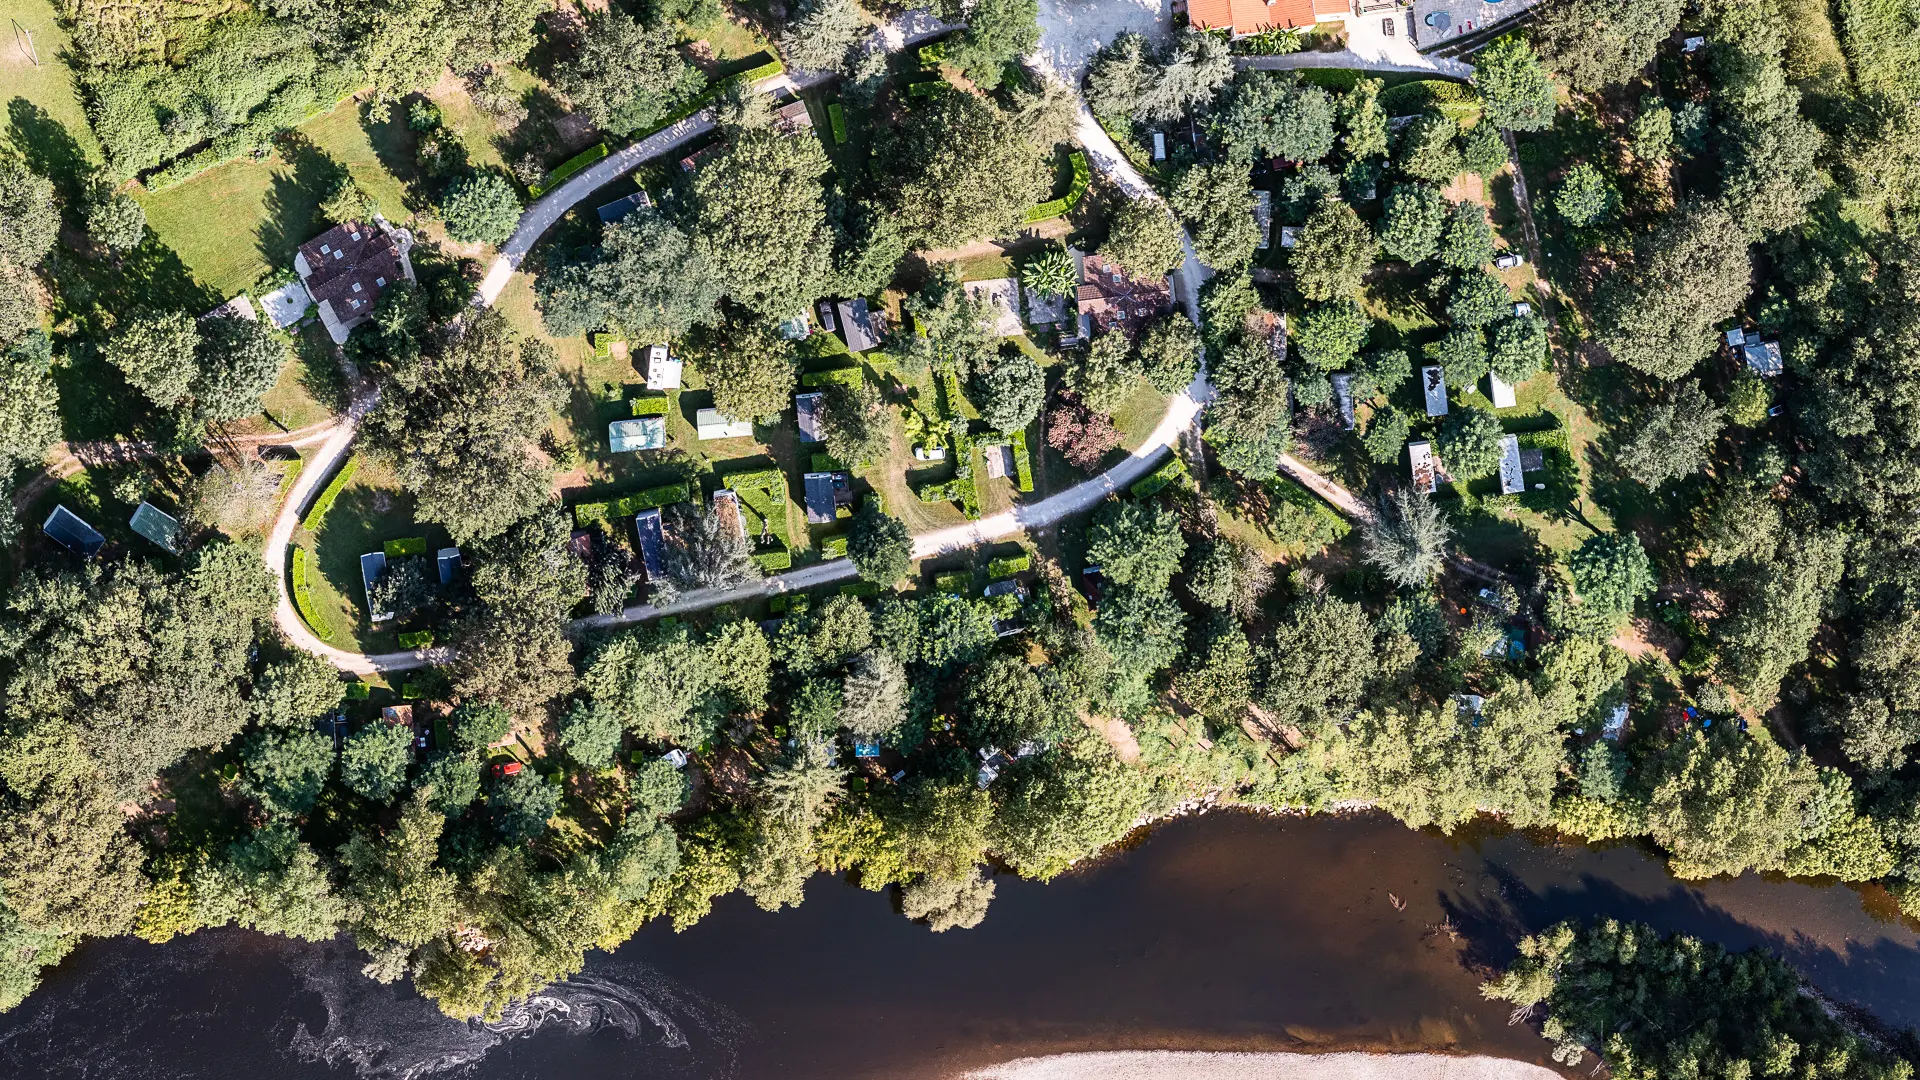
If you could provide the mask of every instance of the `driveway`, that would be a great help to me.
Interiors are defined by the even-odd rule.
[[[1076,91],[1089,60],[1107,43],[1124,31],[1140,32],[1157,43],[1170,37],[1171,0],[1039,0],[1038,22],[1043,36],[1037,52],[1028,59],[1053,72]]]
[[[1537,5],[1542,0],[1415,0],[1411,14],[1419,47],[1426,48],[1481,31]],[[1399,32],[1404,35],[1407,30],[1407,16],[1402,12]],[[1436,27],[1437,21],[1445,21],[1448,25],[1444,30]],[[1436,14],[1445,14],[1445,20],[1435,20]]]

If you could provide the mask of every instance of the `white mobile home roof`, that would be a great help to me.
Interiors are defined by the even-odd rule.
[[[1443,369],[1436,364],[1421,368],[1421,378],[1427,416],[1443,416],[1448,414],[1448,401]]]
[[[683,363],[679,358],[671,356],[667,345],[657,343],[645,347],[645,363],[646,385],[649,390],[657,391],[678,390],[682,383]]]
[[[751,420],[734,420],[725,416],[713,408],[699,409],[696,415],[697,437],[701,440],[748,437],[753,436],[753,424]]]
[[[621,453],[647,449],[660,449],[665,447],[667,442],[665,418],[655,416],[616,421],[609,425],[609,445],[612,453]]]
[[[1355,428],[1355,420],[1354,403],[1351,388],[1352,375],[1345,373],[1332,375],[1331,381],[1338,405],[1344,429],[1351,431]]]
[[[1514,387],[1500,378],[1497,374],[1489,373],[1491,394],[1490,398],[1496,409],[1513,408],[1516,403]]]
[[[1499,472],[1502,494],[1514,494],[1523,491],[1525,487],[1518,436],[1510,434],[1503,437],[1501,444],[1502,452],[1499,467]]]
[[[131,530],[170,553],[178,553],[178,536],[181,530],[179,521],[143,500],[137,507],[130,521]]]
[[[1432,494],[1436,489],[1436,461],[1429,442],[1425,440],[1416,440],[1408,444],[1412,480],[1415,488],[1426,494]]]

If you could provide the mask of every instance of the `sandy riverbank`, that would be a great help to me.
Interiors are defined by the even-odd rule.
[[[1325,1054],[1143,1051],[1078,1053],[1020,1059],[965,1074],[966,1080],[1562,1080],[1559,1073],[1541,1066],[1496,1057],[1423,1054],[1333,1053]]]

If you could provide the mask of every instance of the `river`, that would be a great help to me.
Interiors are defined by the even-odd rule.
[[[612,955],[592,955],[582,976],[486,1026],[448,1022],[402,986],[380,987],[357,974],[361,959],[344,942],[313,946],[233,931],[207,932],[156,947],[132,939],[95,942],[75,952],[22,1007],[0,1018],[0,1076],[130,1080],[474,1077],[481,1080],[940,1078],[1025,1055],[1096,1049],[1378,1049],[1477,1052],[1547,1064],[1546,1042],[1475,992],[1485,966],[1506,960],[1514,935],[1570,917],[1612,914],[1742,947],[1764,944],[1795,960],[1825,992],[1897,1026],[1920,1026],[1920,936],[1890,916],[1884,893],[1756,877],[1687,886],[1668,877],[1657,857],[1638,847],[1583,848],[1489,827],[1445,838],[1370,816],[1281,818],[1225,813],[1176,820],[1092,865],[1045,886],[1004,876],[982,927],[936,935],[899,917],[891,897],[816,876],[802,908],[769,915],[735,895],[685,934],[652,926]]]

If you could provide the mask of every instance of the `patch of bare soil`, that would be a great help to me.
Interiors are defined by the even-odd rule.
[[[1130,764],[1137,762],[1140,756],[1140,748],[1136,738],[1129,725],[1119,718],[1101,717],[1083,713],[1081,718],[1088,727],[1106,739],[1123,762]]]

